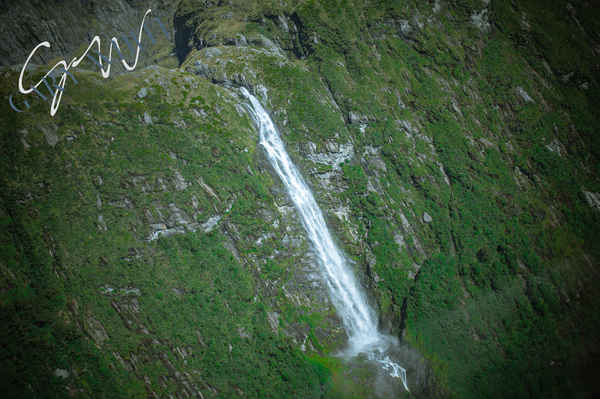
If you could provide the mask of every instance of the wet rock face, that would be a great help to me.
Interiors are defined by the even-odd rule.
[[[103,2],[71,1],[32,2],[27,1],[13,2],[3,7],[4,10],[0,16],[0,36],[13,38],[9,40],[1,40],[0,51],[3,55],[0,59],[0,65],[12,65],[23,64],[33,49],[42,41],[48,41],[52,47],[38,51],[31,62],[35,64],[42,64],[48,62],[56,57],[69,59],[80,54],[73,53],[78,47],[89,44],[91,36],[98,35],[102,38],[104,48],[113,36],[120,38],[120,34],[128,34],[132,31],[138,31],[144,13],[148,8],[152,8],[152,15],[160,17],[167,30],[171,29],[174,4],[160,0],[154,0],[144,4],[121,0],[108,0]],[[147,46],[139,62],[141,66],[149,65],[158,47]],[[156,39],[163,35],[159,25],[151,27]],[[145,42],[149,41],[146,37]]]

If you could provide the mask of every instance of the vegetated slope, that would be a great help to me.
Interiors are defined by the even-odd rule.
[[[304,234],[279,182],[270,172],[257,144],[257,136],[232,87],[249,86],[270,110],[293,157],[312,186],[330,224],[379,310],[382,328],[412,344],[432,363],[436,379],[418,373],[420,361],[408,353],[401,355],[418,397],[591,397],[598,392],[598,256],[599,191],[598,101],[598,20],[590,3],[462,1],[418,2],[305,1],[299,4],[183,1],[174,19],[182,70],[151,68],[107,81],[81,72],[82,84],[68,88],[54,120],[42,106],[17,115],[6,104],[2,111],[3,191],[2,311],[5,354],[2,365],[13,373],[3,381],[19,392],[77,392],[97,396],[193,395],[207,397],[273,397],[372,396],[377,393],[368,371],[349,370],[360,381],[345,391],[344,367],[326,356],[343,343],[343,333],[319,280]],[[2,95],[13,91],[17,73],[5,72]]]
[[[597,231],[598,154],[596,101],[598,96],[598,28],[589,3],[487,4],[483,2],[438,2],[429,5],[387,2],[306,2],[293,10],[263,7],[208,8],[188,17],[196,27],[193,43],[210,47],[188,57],[187,68],[219,82],[246,84],[265,82],[275,116],[280,118],[288,143],[297,143],[298,160],[314,170],[313,185],[321,191],[319,196],[338,216],[348,210],[348,220],[339,226],[348,251],[360,260],[386,323],[396,332],[404,327],[405,337],[438,365],[438,374],[446,379],[448,389],[459,397],[506,397],[592,395],[598,358],[597,245],[592,241]],[[351,145],[354,156],[340,165],[342,173],[324,162],[323,155],[332,151],[341,159]],[[239,45],[244,42],[262,46],[275,54],[271,62]],[[277,44],[286,51],[298,71],[277,60]],[[217,15],[227,15],[226,23],[215,23]]]
[[[15,395],[49,393],[62,397],[68,391],[96,397],[127,397],[152,395],[231,396],[235,395],[305,397],[320,396],[326,373],[321,365],[300,353],[299,344],[312,348],[306,337],[325,343],[335,336],[323,337],[318,325],[328,326],[329,304],[320,299],[321,289],[294,287],[294,276],[302,264],[309,268],[305,244],[298,238],[302,229],[288,210],[279,214],[271,191],[272,179],[257,160],[256,135],[247,116],[239,110],[230,93],[195,77],[157,67],[105,81],[91,73],[78,73],[79,85],[69,87],[56,118],[51,119],[45,104],[36,104],[28,114],[5,113],[3,120],[3,166],[3,341],[6,346],[3,384],[14,387]],[[297,334],[293,338],[277,333],[280,324]],[[281,316],[272,309],[281,302]],[[277,283],[285,277],[289,284]]]

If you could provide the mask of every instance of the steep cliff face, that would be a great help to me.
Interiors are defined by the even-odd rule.
[[[345,344],[345,335],[319,274],[318,266],[291,202],[267,162],[237,87],[246,86],[259,98],[277,124],[294,162],[299,166],[378,314],[381,329],[402,339],[404,345],[392,356],[406,367],[413,397],[591,397],[600,390],[595,380],[600,362],[598,275],[600,206],[598,119],[600,33],[597,11],[590,2],[388,1],[221,2],[185,0],[171,9],[174,42],[158,44],[154,54],[174,53],[181,67],[152,66],[105,80],[95,71],[76,71],[77,86],[69,81],[56,117],[48,116],[48,104],[35,99],[27,112],[15,113],[6,102],[2,109],[2,219],[1,297],[4,385],[15,396],[70,395],[116,397],[408,397],[396,380],[385,378],[362,358],[347,364],[333,355]],[[18,71],[2,70],[2,98],[16,91]],[[19,63],[9,56],[3,64]]]
[[[31,62],[35,64],[45,64],[57,59],[65,59],[69,61],[74,57],[79,57],[87,47],[92,37],[99,35],[103,42],[103,53],[107,53],[109,40],[115,36],[125,48],[123,34],[131,41],[136,37],[144,14],[148,9],[152,9],[152,16],[160,19],[169,33],[173,32],[173,15],[176,4],[164,1],[110,0],[105,1],[79,0],[24,1],[18,2],[9,0],[0,6],[0,34],[4,40],[0,44],[0,65],[5,66],[23,64],[34,48],[43,41],[48,41],[51,47],[43,49],[36,53]],[[139,64],[143,66],[154,64],[158,62],[171,63],[172,44],[165,38],[157,22],[147,24],[157,40],[156,44],[144,46],[146,55]],[[145,45],[150,41],[144,40]]]

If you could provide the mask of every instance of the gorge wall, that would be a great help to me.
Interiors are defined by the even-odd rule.
[[[258,144],[258,135],[237,88],[248,87],[270,113],[292,158],[311,187],[329,225],[378,314],[380,329],[403,342],[395,357],[406,369],[412,397],[501,398],[573,397],[590,398],[599,393],[600,349],[599,245],[600,201],[599,90],[600,18],[592,2],[463,0],[443,1],[226,1],[184,0],[176,4],[151,4],[174,35],[143,53],[137,70],[103,79],[92,62],[74,72],[78,85],[67,83],[59,112],[51,118],[48,104],[30,96],[31,109],[17,114],[4,99],[0,110],[1,164],[0,292],[2,391],[14,397],[327,397],[410,397],[395,381],[383,378],[363,357],[347,364],[335,356],[347,339],[318,270],[314,253],[289,198]],[[58,51],[34,62],[41,65],[79,53],[92,26],[111,35],[137,27],[147,5],[140,2],[66,2],[41,14],[52,32],[3,23],[3,37],[16,38],[2,43],[1,99],[16,91],[20,65],[39,40],[57,41]],[[4,6],[1,20],[16,21],[16,16],[38,17],[42,8],[33,2]],[[28,81],[37,81],[50,67],[32,71]],[[85,21],[86,33],[70,22]]]

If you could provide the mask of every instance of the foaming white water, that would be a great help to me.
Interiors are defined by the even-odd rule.
[[[326,285],[333,303],[341,318],[349,338],[349,347],[344,353],[349,356],[355,356],[362,352],[371,360],[379,363],[393,377],[400,377],[404,386],[408,391],[405,369],[392,361],[385,353],[394,340],[380,333],[377,328],[376,318],[346,261],[345,257],[335,244],[313,195],[287,153],[284,145],[273,122],[258,100],[243,87],[240,92],[252,103],[248,110],[260,132],[260,143],[265,149],[272,166],[283,182],[300,216],[302,223],[317,254]]]

